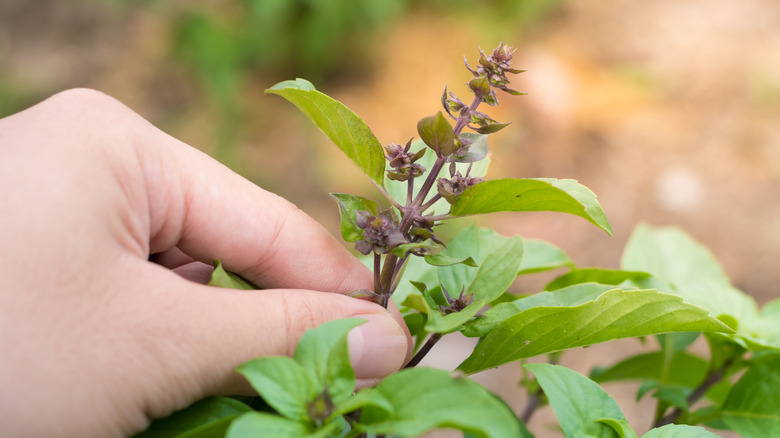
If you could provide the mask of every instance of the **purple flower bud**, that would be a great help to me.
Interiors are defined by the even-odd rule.
[[[414,154],[410,153],[411,138],[404,147],[394,143],[392,143],[385,148],[386,156],[389,161],[389,165],[396,170],[388,171],[388,178],[392,180],[403,181],[421,176],[425,170],[423,166],[413,163],[422,157],[426,150],[424,148]]]
[[[506,76],[507,73],[520,73],[524,71],[511,68],[511,62],[515,49],[507,45],[502,42],[490,55],[486,55],[480,48],[480,56],[476,70],[471,68],[466,61],[467,68],[477,77],[485,77],[491,86],[514,95],[525,94],[507,87],[510,81]],[[495,105],[495,96],[493,95],[484,101],[491,105]],[[473,84],[470,88],[474,89]],[[488,96],[488,93],[483,94]]]
[[[447,303],[447,305],[443,305],[439,306],[439,311],[446,315],[459,312],[463,310],[469,305],[473,303],[474,299],[474,295],[472,294],[464,295],[465,291],[462,289],[458,297],[458,298],[453,299],[448,292],[442,287]]]
[[[388,250],[400,245],[408,242],[404,235],[398,230],[399,222],[392,209],[387,209],[375,216],[365,211],[360,210],[356,211],[356,222],[359,228],[363,230],[363,239],[355,242],[355,249],[365,255],[373,251],[378,254],[382,254]]]
[[[485,180],[481,178],[471,177],[468,176],[464,177],[458,171],[451,179],[441,178],[437,179],[437,185],[438,193],[451,204],[455,203],[455,198],[469,187]]]

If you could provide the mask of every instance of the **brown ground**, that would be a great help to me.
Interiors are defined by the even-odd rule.
[[[617,266],[621,249],[636,222],[679,225],[710,246],[736,284],[762,303],[778,296],[780,277],[775,258],[780,251],[780,25],[780,3],[773,0],[707,0],[639,2],[620,0],[598,2],[563,1],[561,10],[533,31],[473,24],[457,17],[437,18],[418,12],[394,26],[377,42],[375,72],[363,81],[331,85],[327,91],[364,117],[383,143],[404,141],[413,135],[416,119],[436,111],[443,84],[460,93],[466,76],[459,59],[465,53],[473,61],[475,46],[492,47],[499,39],[518,47],[516,66],[529,70],[514,83],[529,96],[504,98],[492,114],[500,121],[514,120],[514,125],[493,137],[494,168],[491,176],[560,177],[576,178],[597,193],[616,233],[612,239],[578,218],[544,213],[495,215],[486,220],[503,233],[545,238],[564,248],[581,265]],[[170,60],[166,43],[171,38],[165,8],[118,8],[87,1],[7,0],[0,4],[0,86],[1,110],[18,101],[20,105],[72,86],[91,86],[115,96],[174,135],[207,151],[215,130],[211,110],[181,65]],[[259,74],[250,77],[247,93],[252,104],[245,112],[250,125],[239,137],[240,170],[258,183],[291,199],[336,232],[338,215],[326,191],[371,192],[358,172],[317,132],[302,128],[291,105],[261,91],[275,81]],[[593,364],[605,364],[635,348],[635,340],[566,353],[562,363],[584,372]],[[646,403],[633,407],[633,387],[609,386],[638,430],[646,429],[652,406]],[[518,374],[516,366],[478,377],[520,409],[523,401],[511,391]],[[442,346],[430,361],[449,368],[464,354],[457,339]],[[530,423],[537,436],[560,436],[545,429],[552,420],[548,409]],[[519,283],[518,290],[534,291],[543,281]]]

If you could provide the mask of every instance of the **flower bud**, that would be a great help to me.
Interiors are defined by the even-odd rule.
[[[506,76],[507,73],[520,73],[526,71],[511,68],[511,62],[515,49],[501,42],[498,47],[488,56],[480,48],[480,56],[476,69],[472,69],[466,60],[466,68],[476,77],[485,77],[491,86],[511,94],[516,95],[525,94],[507,87],[510,81]],[[493,106],[496,98],[494,95],[490,98],[484,101]]]
[[[456,197],[462,193],[469,187],[484,181],[482,178],[471,177],[467,176],[465,177],[460,174],[460,172],[456,172],[454,176],[450,179],[442,178],[437,179],[437,189],[439,194],[451,204],[455,202]]]
[[[392,180],[403,181],[421,176],[425,171],[424,167],[414,162],[420,159],[424,154],[426,150],[424,148],[414,154],[410,153],[411,138],[404,147],[394,143],[392,143],[386,147],[386,157],[389,161],[389,165],[395,169],[388,172],[388,178]]]
[[[355,242],[355,249],[361,253],[366,255],[373,251],[377,254],[383,254],[388,250],[400,245],[408,242],[405,236],[398,230],[399,222],[397,217],[392,209],[387,209],[374,216],[369,212],[361,210],[356,211],[356,223],[358,227],[364,230],[363,235],[364,238]]]

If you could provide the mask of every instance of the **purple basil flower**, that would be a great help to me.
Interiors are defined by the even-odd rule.
[[[391,208],[387,209],[374,216],[369,212],[361,210],[356,211],[356,225],[364,231],[364,238],[355,242],[355,249],[361,253],[366,255],[373,251],[377,254],[382,254],[391,249],[408,242],[408,241],[398,229],[399,223]]]

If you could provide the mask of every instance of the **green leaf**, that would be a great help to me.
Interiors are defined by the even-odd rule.
[[[258,288],[238,275],[225,270],[219,260],[214,261],[215,270],[212,273],[211,278],[208,284],[210,286],[225,288],[245,290],[255,290]]]
[[[296,421],[307,421],[309,417],[307,403],[311,402],[322,389],[314,386],[308,371],[292,358],[274,356],[257,358],[238,367],[237,372],[245,376],[252,386],[263,398],[269,405],[282,415]]]
[[[399,245],[395,247],[388,251],[392,254],[400,258],[406,257],[408,252],[417,249],[425,248],[426,249],[432,249],[440,246],[435,242],[431,239],[427,239],[420,242],[413,242]]]
[[[429,264],[433,266],[450,266],[458,264],[462,264],[471,267],[478,267],[477,263],[470,257],[463,258],[461,257],[451,257],[446,255],[440,254],[435,255],[428,255],[424,256],[424,260]]]
[[[335,199],[339,206],[341,219],[341,228],[342,238],[349,243],[363,238],[363,230],[357,225],[355,211],[360,210],[367,211],[376,216],[379,212],[379,205],[375,202],[369,199],[359,196],[343,193],[331,193],[330,196]]]
[[[595,300],[575,307],[535,307],[521,312],[504,320],[485,336],[472,353],[458,368],[465,372],[472,373],[517,360],[542,354],[621,338],[643,336],[668,332],[711,331],[730,332],[729,328],[717,320],[708,316],[706,310],[683,302],[679,297],[650,290],[626,291],[616,289],[605,292]]]
[[[485,301],[475,301],[459,312],[444,315],[437,310],[429,307],[428,312],[428,320],[425,326],[425,330],[430,333],[450,333],[459,330],[461,326],[471,319],[481,309],[485,306]]]
[[[534,374],[549,401],[566,437],[596,437],[611,438],[615,436],[615,432],[611,426],[604,423],[604,419],[626,420],[617,403],[599,385],[574,371],[558,365],[536,363],[523,366]]]
[[[774,359],[760,362],[754,362],[751,366],[732,388],[726,400],[721,408],[723,421],[733,430],[740,434],[744,438],[759,438],[780,436],[780,371],[780,357],[775,357]]]
[[[334,404],[337,405],[350,397],[355,390],[355,376],[349,361],[347,341],[347,334],[351,329],[364,322],[364,320],[353,318],[330,321],[304,333],[295,350],[294,359],[306,370],[310,373],[317,393],[327,388]]]
[[[597,382],[601,383],[613,381],[649,379],[660,382],[683,385],[691,388],[702,382],[708,368],[708,363],[705,359],[683,352],[674,355],[668,366],[668,374],[664,375],[665,362],[666,358],[663,352],[658,351],[630,357],[619,362],[607,368],[594,368],[591,373],[590,378]]]
[[[311,120],[373,181],[379,186],[383,186],[385,165],[385,158],[383,149],[381,145],[364,121],[343,104],[316,90],[311,83],[302,79],[281,82],[266,90],[266,93],[276,94],[283,97],[295,105]]]
[[[244,412],[248,412],[252,410],[249,406],[234,399],[225,397],[210,397],[199,401],[188,407],[176,412],[165,418],[153,421],[146,430],[134,436],[134,438],[221,438],[232,421]]]
[[[508,290],[516,277],[523,259],[523,240],[519,237],[513,237],[490,253],[481,263],[473,279],[467,288],[468,293],[474,294],[475,300],[482,300],[488,304]]]
[[[477,129],[477,132],[481,134],[491,134],[499,131],[507,126],[511,124],[511,122],[507,123],[492,123]]]
[[[389,414],[392,415],[395,409],[391,402],[384,397],[379,391],[364,390],[355,394],[355,395],[339,405],[333,415],[344,415],[370,406],[374,409],[385,411]]]
[[[556,290],[568,286],[584,283],[595,283],[611,285],[618,285],[626,281],[631,280],[641,281],[651,275],[644,272],[630,271],[596,268],[586,268],[584,269],[575,269],[568,273],[557,278],[545,286],[545,290],[550,291]]]
[[[528,274],[546,271],[563,267],[573,268],[574,265],[570,258],[558,247],[550,243],[544,241],[533,239],[524,239],[524,253],[520,271],[518,275]]]
[[[681,296],[686,301],[709,310],[713,316],[725,321],[735,322],[737,335],[748,341],[755,348],[768,348],[780,349],[780,322],[770,308],[770,314],[759,313],[755,300],[732,286],[721,266],[707,248],[682,231],[676,228],[660,228],[654,229],[646,225],[639,225],[635,229],[626,246],[621,263],[622,269],[648,272],[661,281],[655,281],[656,286],[663,291]]]
[[[595,421],[605,424],[614,430],[620,438],[638,438],[634,430],[633,430],[625,419],[604,418]]]
[[[642,438],[719,438],[719,436],[713,433],[708,431],[702,427],[686,425],[672,424],[652,429],[643,435]]]
[[[277,415],[261,412],[250,412],[244,414],[233,422],[230,426],[224,438],[255,438],[259,437],[270,438],[300,438],[308,436],[310,431],[306,426],[301,423]]]
[[[612,235],[612,231],[607,219],[593,192],[572,179],[519,179],[509,178],[485,181],[470,187],[457,197],[452,207],[450,214],[454,216],[461,216],[508,211],[553,211],[567,213],[582,217]]]
[[[442,428],[452,428],[468,432],[478,437],[532,437],[505,403],[478,384],[466,378],[453,378],[447,371],[423,367],[405,369],[389,376],[380,382],[376,388],[363,391],[378,391],[393,407],[392,411],[372,406],[365,406],[360,419],[360,426],[370,433],[406,436],[417,436],[431,430]]]
[[[442,157],[451,155],[456,149],[454,141],[454,132],[452,127],[445,117],[439,112],[435,115],[426,117],[420,120],[417,125],[418,134],[424,143],[436,152],[437,156]]]
[[[506,319],[523,311],[536,307],[555,307],[576,306],[594,300],[606,291],[616,289],[612,286],[591,283],[576,285],[551,292],[542,292],[507,303],[503,303],[496,305],[484,312],[483,316],[468,323],[463,331],[464,335],[470,337],[482,337],[486,335],[494,328]]]
[[[455,258],[471,257],[478,265],[477,269],[464,265],[455,265],[438,268],[438,273],[441,284],[451,295],[458,295],[463,289],[467,294],[474,293],[474,299],[488,303],[497,298],[507,290],[517,276],[523,257],[523,240],[519,237],[504,237],[488,229],[472,226],[463,230],[450,241],[446,249],[440,254]]]

